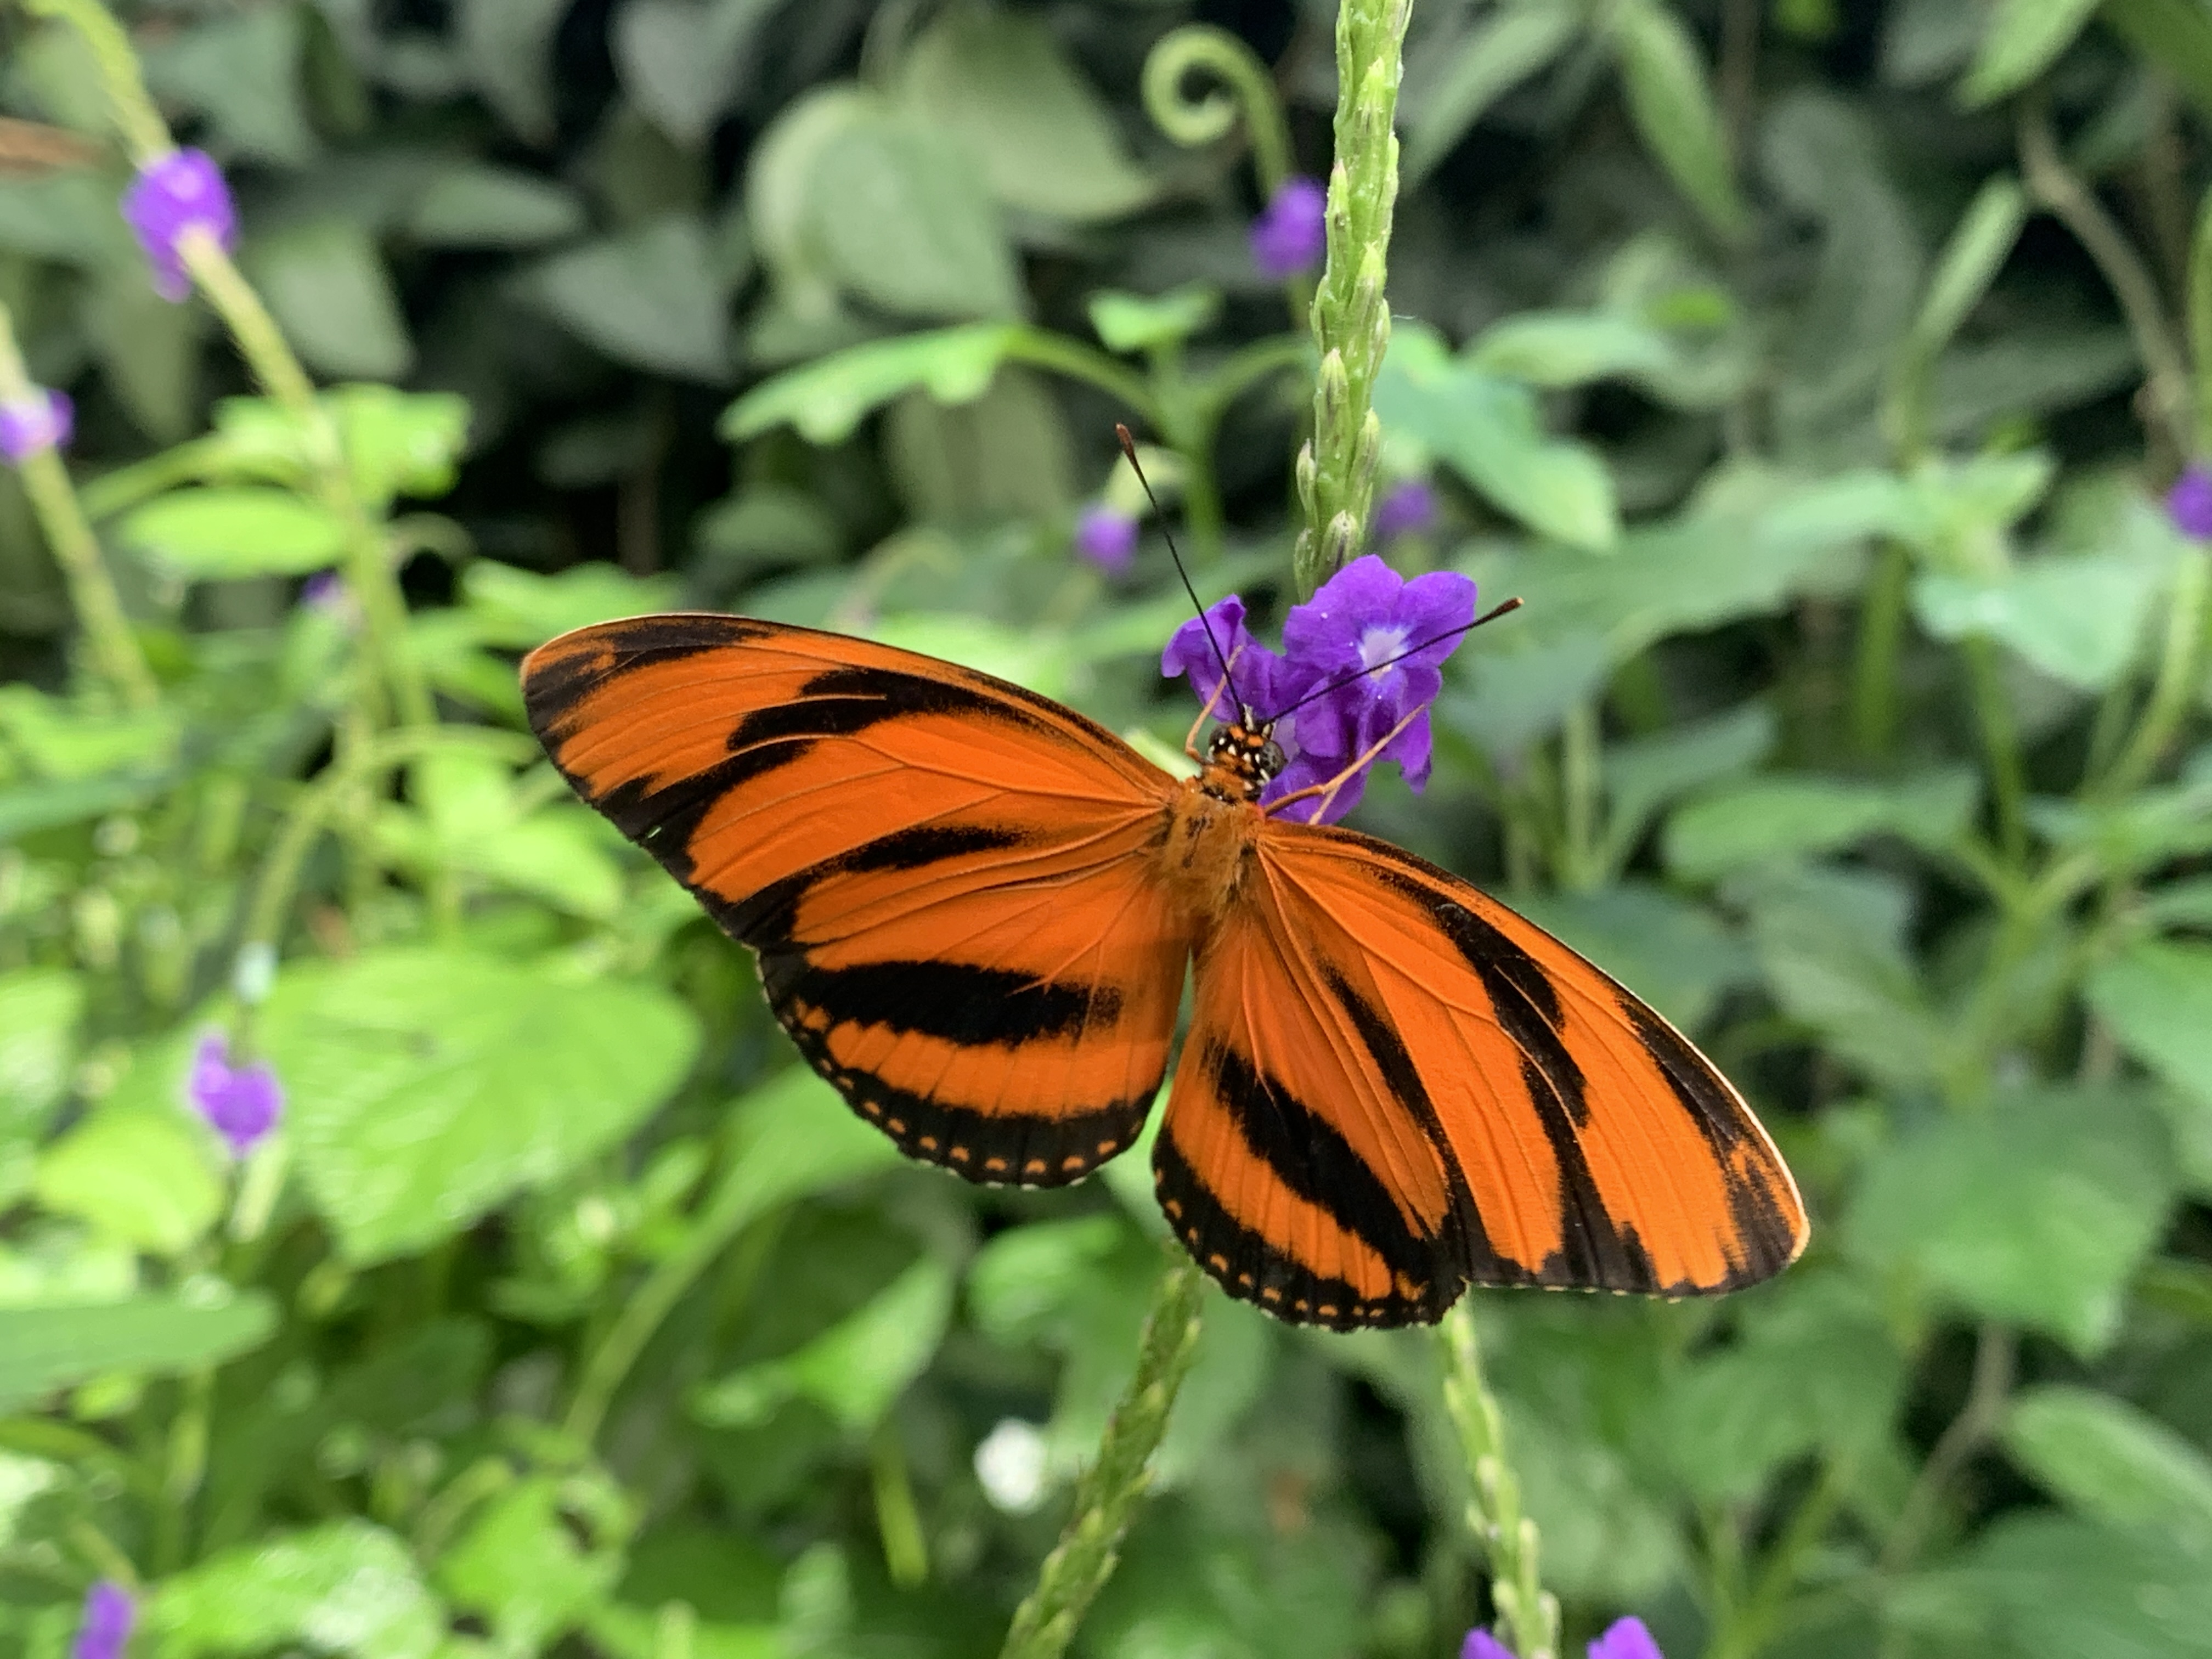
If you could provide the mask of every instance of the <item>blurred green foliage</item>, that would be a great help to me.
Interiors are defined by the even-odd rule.
[[[530,755],[512,667],[519,652],[587,620],[689,604],[866,631],[1029,683],[1174,752],[1186,720],[1152,665],[1187,607],[1155,533],[1121,580],[1070,556],[1079,506],[1127,498],[1110,423],[1139,428],[1206,596],[1291,600],[1292,458],[1313,401],[1301,299],[1250,264],[1251,145],[1205,72],[1147,86],[1147,54],[1193,21],[1225,27],[1271,69],[1298,168],[1325,171],[1334,93],[1328,0],[148,0],[124,14],[155,98],[240,190],[243,269],[326,394],[314,419],[255,388],[209,309],[158,300],[115,207],[131,171],[92,60],[70,29],[0,8],[0,290],[35,377],[78,399],[72,469],[161,695],[137,708],[102,684],[14,473],[0,490],[0,1656],[60,1656],[94,1577],[144,1588],[140,1653],[753,1658],[994,1652],[1129,1369],[1161,1254],[1141,1152],[1062,1194],[975,1190],[908,1166],[794,1063],[736,949]],[[1385,479],[1433,477],[1444,516],[1386,550],[1528,601],[1455,660],[1425,796],[1378,781],[1359,821],[1505,895],[1687,1026],[1746,1088],[1806,1186],[1815,1243],[1781,1280],[1715,1306],[1479,1293],[1475,1312],[1570,1647],[1633,1609],[1674,1655],[2104,1659],[2212,1651],[2212,892],[2205,560],[2159,495],[2212,441],[2212,282],[2196,200],[2212,172],[2212,16],[2193,1],[1416,0],[1407,54],[1389,356],[1376,385]],[[1442,1656],[1490,1612],[1436,1344],[1425,1334],[1294,1332],[1212,1295],[1150,1504],[1075,1650],[1090,1659]],[[289,1096],[283,1133],[239,1170],[182,1102],[194,1040],[240,1017]],[[301,595],[351,546],[350,499],[410,603],[389,635],[354,585]],[[416,678],[441,723],[389,731],[381,699]]]

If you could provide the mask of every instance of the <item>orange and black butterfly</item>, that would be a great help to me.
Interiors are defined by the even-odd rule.
[[[1079,1180],[1138,1138],[1170,1061],[1187,969],[1195,963],[1194,1007],[1153,1156],[1158,1200],[1192,1254],[1227,1291],[1290,1321],[1343,1328],[1435,1322],[1469,1282],[1686,1295],[1733,1290],[1774,1274],[1802,1249],[1808,1226],[1790,1176],[1740,1095],[1688,1041],[1600,969],[1463,881],[1367,835],[1286,817],[1259,799],[1280,757],[1250,713],[1214,732],[1195,778],[1171,777],[1092,720],[1023,688],[926,656],[836,634],[726,615],[655,615],[583,628],[540,647],[522,665],[532,726],[574,788],[684,884],[726,932],[756,951],[771,1008],[811,1065],[908,1154],[980,1182],[1051,1187]]]

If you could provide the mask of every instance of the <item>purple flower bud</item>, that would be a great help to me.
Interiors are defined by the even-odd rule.
[[[58,391],[34,387],[27,398],[0,404],[0,455],[11,464],[19,465],[30,454],[66,446],[73,431],[73,404],[68,396]]]
[[[119,1584],[106,1579],[95,1582],[87,1592],[80,1626],[70,1650],[72,1659],[122,1659],[137,1618],[137,1601],[132,1594]]]
[[[1486,1630],[1478,1628],[1468,1632],[1461,1651],[1461,1659],[1516,1659],[1512,1650]]]
[[[1641,1620],[1632,1615],[1619,1620],[1587,1646],[1588,1659],[1665,1659],[1658,1645]]]
[[[1371,526],[1375,540],[1386,543],[1403,535],[1424,533],[1432,527],[1437,516],[1437,501],[1435,491],[1425,480],[1405,480],[1393,486],[1376,504]]]
[[[1100,502],[1085,507],[1079,517],[1074,538],[1075,550],[1079,555],[1110,575],[1126,574],[1133,562],[1139,537],[1139,524],[1135,518]]]
[[[2189,463],[2168,493],[2166,504],[2173,524],[2185,535],[2198,539],[2212,538],[2212,467],[2201,461]]]
[[[1264,275],[1282,281],[1306,271],[1320,262],[1326,249],[1326,189],[1317,179],[1293,175],[1277,188],[1262,214],[1250,225],[1249,243],[1254,260]]]
[[[334,571],[326,570],[315,573],[306,579],[299,595],[299,603],[307,609],[323,611],[333,611],[343,604],[346,597],[346,588],[343,579]]]
[[[264,1061],[234,1069],[229,1062],[228,1037],[212,1031],[199,1041],[185,1091],[190,1105],[228,1142],[234,1158],[243,1159],[275,1126],[283,1110],[283,1092],[272,1070]]]
[[[146,164],[123,198],[122,210],[149,264],[155,289],[165,299],[179,302],[191,293],[191,281],[184,264],[180,240],[194,228],[206,230],[227,252],[236,240],[236,214],[227,184],[217,164],[202,150],[175,149]]]

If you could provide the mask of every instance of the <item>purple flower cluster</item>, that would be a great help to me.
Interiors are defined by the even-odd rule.
[[[1277,187],[1262,213],[1252,223],[1249,233],[1251,254],[1257,267],[1271,279],[1285,280],[1307,271],[1321,261],[1326,248],[1326,189],[1317,179],[1293,175]]]
[[[166,300],[180,302],[191,294],[191,282],[183,259],[182,240],[191,229],[205,230],[227,252],[236,244],[236,214],[226,180],[216,161],[203,151],[188,149],[172,151],[144,165],[122,199],[122,211],[149,263],[155,289]]]
[[[65,447],[73,431],[73,404],[68,396],[58,391],[34,387],[29,398],[0,404],[0,453],[9,464],[19,465],[32,453]]]
[[[1424,787],[1432,764],[1429,711],[1442,689],[1441,666],[1474,617],[1476,585],[1464,575],[1442,571],[1406,580],[1370,554],[1345,567],[1286,617],[1280,656],[1251,638],[1242,599],[1230,595],[1176,631],[1162,658],[1164,676],[1188,676],[1195,695],[1224,720],[1243,714],[1221,692],[1222,672],[1213,641],[1228,657],[1234,694],[1261,721],[1280,715],[1273,735],[1289,759],[1284,772],[1263,792],[1263,803],[1343,777],[1335,792],[1293,805],[1287,815],[1308,821],[1334,822],[1358,805],[1367,767],[1343,776],[1369,750],[1383,745],[1373,759],[1395,761],[1415,791]]]
[[[1085,507],[1079,516],[1074,536],[1074,547],[1079,555],[1109,575],[1126,575],[1133,564],[1139,538],[1138,519],[1103,502],[1096,502]]]
[[[189,1103],[227,1142],[234,1157],[242,1160],[276,1125],[283,1109],[283,1090],[268,1063],[258,1061],[239,1068],[231,1065],[227,1036],[212,1031],[201,1038],[185,1088]]]
[[[70,1648],[71,1659],[122,1659],[137,1615],[137,1601],[131,1593],[119,1583],[103,1579],[94,1583],[87,1592],[79,1628]]]
[[[1642,1620],[1632,1616],[1620,1618],[1586,1647],[1588,1659],[1664,1659],[1660,1649]],[[1486,1631],[1479,1629],[1469,1632],[1462,1648],[1461,1659],[1515,1659],[1512,1650]]]
[[[2185,535],[2198,539],[2212,539],[2212,467],[2201,461],[2191,463],[2185,468],[2167,495],[2166,506],[2172,522]]]

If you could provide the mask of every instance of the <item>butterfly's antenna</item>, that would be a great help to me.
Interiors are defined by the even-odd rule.
[[[1236,695],[1228,658],[1223,651],[1204,606],[1198,597],[1165,523],[1165,514],[1142,470],[1129,428],[1117,422],[1115,428],[1121,448],[1160,521],[1162,531],[1176,571],[1192,603],[1212,648],[1224,671],[1224,684],[1232,704],[1241,714],[1245,706]]]
[[[1264,723],[1271,725],[1310,702],[1338,689],[1401,662],[1436,644],[1459,636],[1522,607],[1524,600],[1515,596],[1468,623],[1443,632],[1411,647],[1381,663],[1355,672],[1325,684],[1279,711],[1267,716]]]

